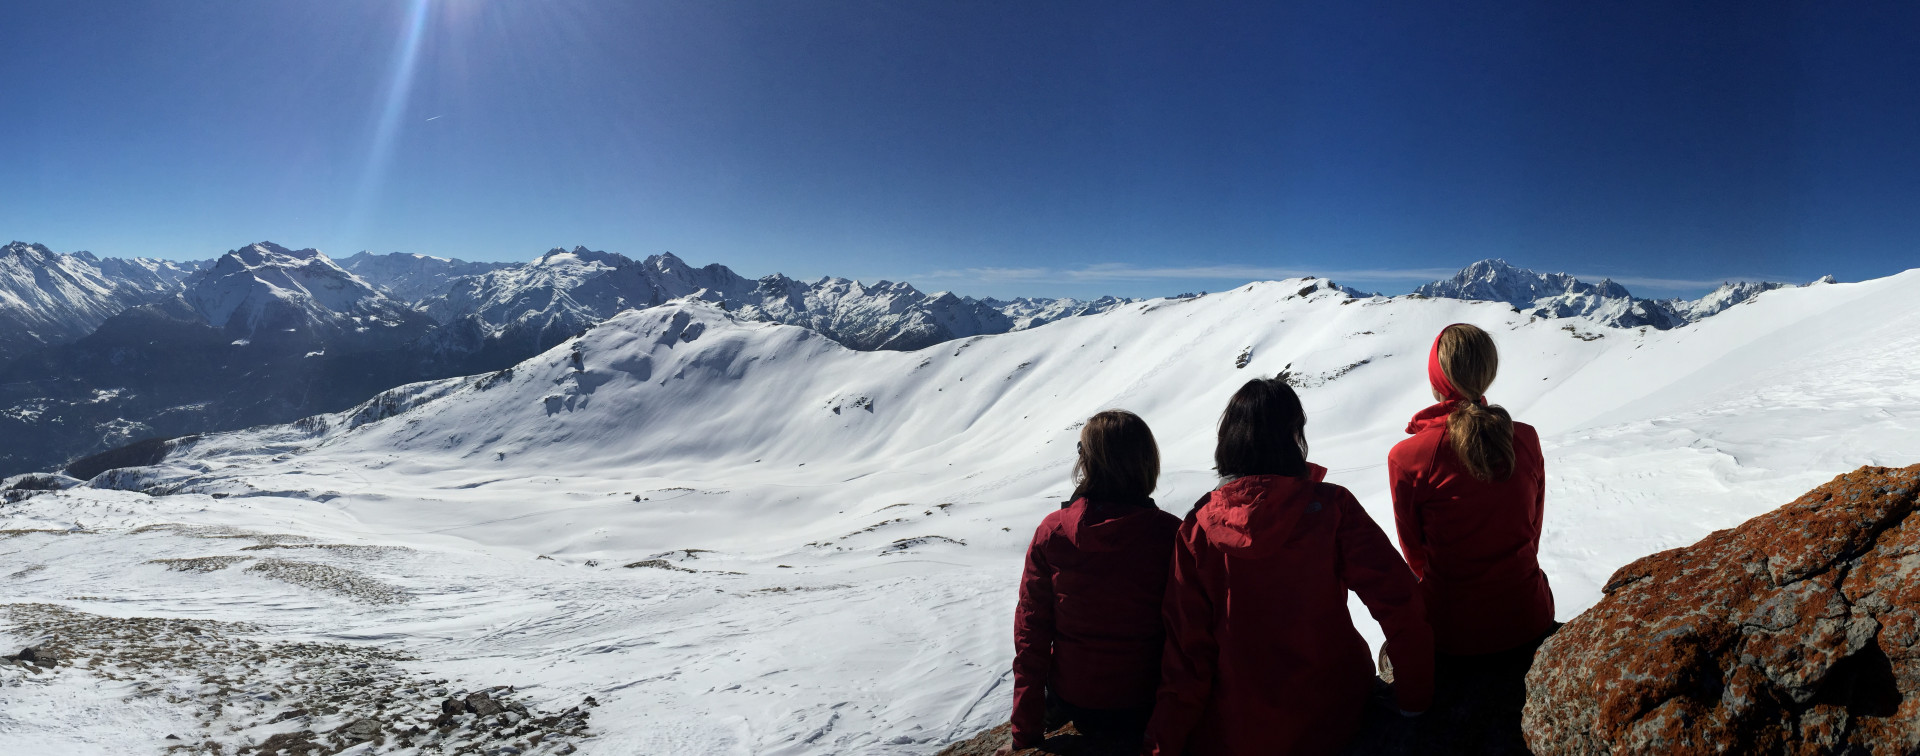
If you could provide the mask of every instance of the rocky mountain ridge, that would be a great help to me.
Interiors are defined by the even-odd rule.
[[[185,263],[143,258],[100,258],[88,252],[56,253],[42,245],[15,241],[0,248],[0,361],[36,348],[72,342],[92,332],[108,318],[128,308],[160,300],[181,290],[185,279],[206,265],[198,262]]]
[[[1663,330],[1685,326],[1745,302],[1765,292],[1795,286],[1776,282],[1728,282],[1697,300],[1672,299],[1658,300],[1635,297],[1624,286],[1607,278],[1594,285],[1562,273],[1541,273],[1512,265],[1501,259],[1487,259],[1472,263],[1451,278],[1423,284],[1412,292],[1418,296],[1507,303],[1522,312],[1541,318],[1577,318],[1607,326],[1621,328],[1648,327]],[[1808,285],[1833,282],[1830,275]]]

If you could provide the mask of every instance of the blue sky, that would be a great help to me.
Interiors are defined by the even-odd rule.
[[[1920,264],[1920,25],[1920,3],[1489,3],[1332,2],[1283,4],[895,2],[511,2],[493,1],[8,2],[0,10],[0,236],[108,255],[201,258],[262,238],[343,256],[362,249],[509,261],[576,244],[638,256],[670,250],[695,263],[722,262],[742,273],[885,278],[980,295],[1172,294],[1307,272],[1394,293],[1481,258],[1622,281],[1643,295],[1694,294],[1725,278],[1873,278]]]

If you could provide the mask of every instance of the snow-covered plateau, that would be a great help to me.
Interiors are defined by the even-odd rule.
[[[1494,333],[1504,359],[1490,398],[1541,430],[1549,473],[1543,554],[1563,621],[1592,604],[1615,567],[1771,510],[1844,470],[1920,461],[1920,270],[1874,281],[1770,290],[1682,329],[1619,328],[1580,319],[1541,319],[1502,302],[1358,296],[1316,278],[1265,282],[1194,298],[1149,300],[1016,332],[961,339],[913,351],[854,351],[803,327],[753,321],[694,298],[622,313],[506,371],[395,388],[350,411],[182,442],[155,465],[109,470],[87,484],[0,504],[0,574],[8,593],[0,645],[63,648],[72,662],[47,671],[0,665],[0,753],[127,753],[258,744],[272,737],[383,735],[354,752],[443,752],[504,745],[529,753],[925,754],[1004,720],[1010,705],[1011,617],[1022,553],[1036,523],[1065,497],[1079,422],[1105,407],[1135,410],[1153,426],[1165,460],[1157,501],[1179,515],[1212,486],[1213,425],[1228,396],[1248,378],[1285,372],[1302,388],[1313,458],[1390,529],[1384,458],[1411,414],[1430,403],[1424,369],[1429,341],[1446,323],[1472,322]],[[442,697],[491,688],[529,711],[433,736]],[[325,676],[364,669],[367,692],[355,698]],[[1355,605],[1354,620],[1376,644],[1379,628]]]

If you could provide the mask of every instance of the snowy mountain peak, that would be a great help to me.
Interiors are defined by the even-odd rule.
[[[1633,297],[1625,287],[1607,278],[1596,284],[1589,284],[1566,274],[1537,272],[1513,266],[1501,259],[1488,259],[1471,264],[1450,279],[1428,283],[1416,288],[1414,293],[1423,296],[1506,303],[1516,309],[1540,318],[1560,318],[1575,317],[1606,325],[1625,328],[1646,327],[1665,329],[1685,324],[1686,320],[1671,310],[1667,304]]]
[[[1506,303],[1519,310],[1538,318],[1580,318],[1603,325],[1625,328],[1650,327],[1663,330],[1688,325],[1776,289],[1795,288],[1792,284],[1746,281],[1728,282],[1699,299],[1652,300],[1635,297],[1623,286],[1608,277],[1593,285],[1564,274],[1544,274],[1511,265],[1500,259],[1488,259],[1471,264],[1450,279],[1429,283],[1416,288],[1414,293],[1423,296]],[[1833,282],[1831,275],[1813,283]]]
[[[1484,301],[1499,301],[1524,309],[1545,298],[1593,288],[1566,274],[1545,274],[1513,266],[1502,259],[1485,259],[1468,265],[1450,279],[1428,283],[1416,288],[1414,293],[1424,296]]]
[[[38,243],[29,243],[17,241],[13,241],[0,248],[0,256],[33,257],[49,257],[55,254],[52,250]]]
[[[184,299],[213,326],[248,335],[267,326],[279,331],[303,331],[353,315],[391,316],[407,309],[384,296],[376,287],[345,269],[314,248],[294,250],[269,242],[260,242],[228,252],[189,284]]]
[[[624,267],[633,263],[631,259],[617,253],[591,250],[583,246],[577,246],[570,250],[557,247],[549,250],[536,261],[537,265],[552,266],[582,264],[597,264],[611,268]]]

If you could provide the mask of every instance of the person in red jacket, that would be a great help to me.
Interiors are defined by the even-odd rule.
[[[1112,409],[1089,418],[1081,434],[1072,500],[1042,520],[1029,546],[1015,614],[1014,639],[1012,741],[999,752],[1039,745],[1047,732],[1071,722],[1085,735],[1136,750],[1154,704],[1164,632],[1160,612],[1178,518],[1159,509],[1149,496],[1156,487],[1160,460],[1151,429],[1134,413]]]
[[[1164,608],[1167,633],[1160,687],[1146,742],[1151,754],[1331,754],[1353,737],[1375,683],[1368,645],[1355,628],[1347,607],[1348,590],[1356,592],[1382,627],[1398,658],[1394,696],[1404,715],[1426,710],[1432,694],[1430,635],[1413,575],[1385,535],[1345,488],[1321,482],[1326,470],[1306,462],[1305,417],[1297,395],[1282,378],[1249,381],[1234,395],[1220,421],[1214,462],[1224,483],[1201,499],[1179,528]]]
[[[1536,641],[1554,627],[1554,598],[1537,558],[1543,520],[1544,468],[1538,436],[1531,426],[1513,421],[1505,409],[1487,404],[1484,394],[1496,376],[1499,356],[1491,337],[1482,328],[1456,323],[1442,330],[1430,351],[1428,375],[1437,403],[1417,413],[1405,430],[1412,435],[1392,448],[1387,461],[1398,536],[1407,562],[1418,577],[1438,653],[1449,655],[1479,655],[1512,650]]]

